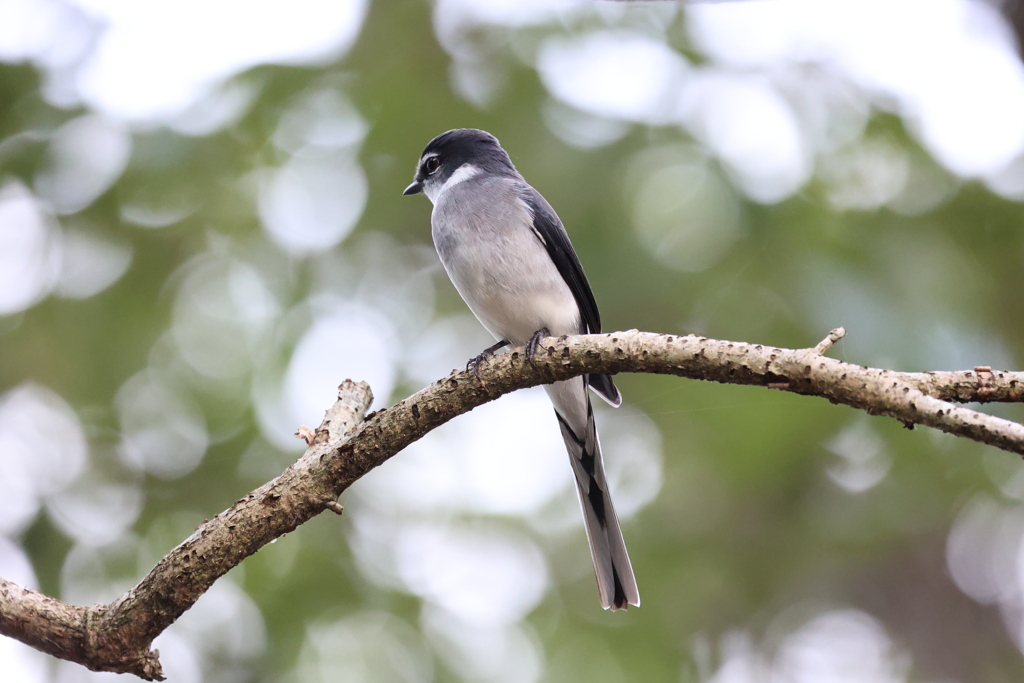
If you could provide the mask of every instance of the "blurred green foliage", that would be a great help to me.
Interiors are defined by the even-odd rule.
[[[902,149],[954,188],[935,208],[913,216],[885,207],[863,210],[835,208],[819,175],[791,197],[769,206],[737,198],[739,236],[718,260],[693,273],[673,270],[646,248],[634,227],[627,179],[631,162],[642,150],[695,142],[679,127],[637,125],[606,147],[570,147],[551,132],[542,114],[548,95],[535,70],[504,55],[505,84],[483,109],[459,97],[449,83],[450,56],[437,44],[427,3],[373,2],[354,48],[338,61],[317,67],[259,66],[235,78],[259,92],[242,117],[212,134],[192,138],[164,127],[137,127],[126,171],[97,201],[59,222],[132,249],[131,266],[112,286],[88,298],[50,297],[0,320],[0,390],[34,382],[53,390],[73,407],[85,427],[93,467],[142,491],[144,505],[128,534],[145,548],[138,561],[111,561],[104,574],[119,588],[140,579],[148,565],[203,522],[284,467],[292,457],[261,439],[249,375],[224,381],[192,376],[182,381],[210,433],[210,445],[200,465],[180,479],[127,474],[117,454],[120,429],[114,398],[126,381],[150,365],[175,369],[169,333],[186,262],[210,254],[259,265],[284,310],[299,305],[324,281],[363,271],[380,233],[412,270],[428,270],[436,291],[434,318],[463,314],[464,305],[431,258],[427,204],[400,197],[424,143],[447,128],[473,126],[495,132],[522,172],[557,209],[588,272],[607,330],[637,328],[795,347],[812,346],[834,326],[844,325],[850,334],[830,352],[847,362],[909,370],[957,369],[980,365],[1019,367],[1024,336],[1022,206],[943,172],[892,114],[875,113],[863,134]],[[623,615],[599,610],[581,531],[562,542],[538,540],[552,557],[553,587],[526,621],[544,659],[541,680],[635,681],[766,680],[753,674],[727,678],[721,668],[749,637],[752,672],[808,620],[830,610],[857,609],[877,619],[892,640],[898,680],[1011,681],[1024,675],[1018,644],[1020,612],[974,601],[954,584],[946,561],[949,530],[965,505],[980,497],[1019,515],[1021,502],[1004,487],[1020,469],[987,448],[810,399],[761,390],[650,376],[625,376],[618,380],[627,403],[649,415],[660,431],[664,463],[661,490],[624,528],[645,603]],[[208,680],[312,680],[296,666],[318,624],[340,623],[370,610],[388,613],[419,629],[422,601],[411,594],[373,584],[360,570],[343,528],[353,520],[320,517],[244,562],[231,576],[259,607],[266,628],[266,648],[242,664],[207,669]],[[269,242],[256,209],[256,172],[288,159],[272,139],[284,115],[307,91],[327,88],[344,94],[369,126],[358,156],[370,191],[355,230],[331,254],[292,258]],[[47,161],[47,141],[59,126],[85,112],[48,105],[41,94],[40,73],[23,63],[0,65],[0,178],[31,186]],[[16,539],[31,559],[43,591],[60,596],[72,541],[42,512]],[[858,492],[839,485],[832,473],[847,466],[834,443],[843,430],[870,437],[884,470],[876,483]],[[167,227],[148,229],[125,221],[123,208],[139,199],[191,208]],[[428,647],[434,681],[474,680],[450,666]],[[669,32],[671,44],[696,59],[681,12]],[[383,672],[361,679],[339,663],[334,680],[400,680]],[[522,28],[517,40],[530,44],[555,27]],[[263,361],[283,368],[292,345],[287,344]],[[419,387],[404,376],[392,399]],[[709,173],[728,182],[728,173],[712,158]],[[1020,409],[999,406],[998,413],[1020,420]],[[454,349],[448,366],[466,362]]]

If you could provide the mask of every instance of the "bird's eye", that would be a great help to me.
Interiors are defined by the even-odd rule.
[[[430,157],[425,161],[424,166],[427,174],[432,174],[438,170],[440,163],[436,157]]]

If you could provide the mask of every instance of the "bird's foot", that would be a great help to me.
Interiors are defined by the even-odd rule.
[[[496,351],[509,344],[508,340],[502,340],[489,347],[473,358],[468,361],[466,367],[467,371],[472,371],[478,380],[482,381],[479,372],[479,366],[482,361],[494,355]]]
[[[545,327],[536,331],[526,345],[526,356],[528,361],[533,365],[536,351],[541,339],[550,335],[549,330]]]

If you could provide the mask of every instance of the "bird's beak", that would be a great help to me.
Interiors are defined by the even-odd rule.
[[[421,193],[423,189],[423,183],[419,181],[414,181],[403,191],[403,195],[407,196]]]

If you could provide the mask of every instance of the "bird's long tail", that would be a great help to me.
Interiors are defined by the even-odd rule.
[[[609,492],[589,393],[584,378],[578,378],[545,386],[552,401],[574,472],[581,503],[601,601],[605,609],[627,609],[630,604],[639,606],[640,600],[635,578]]]

